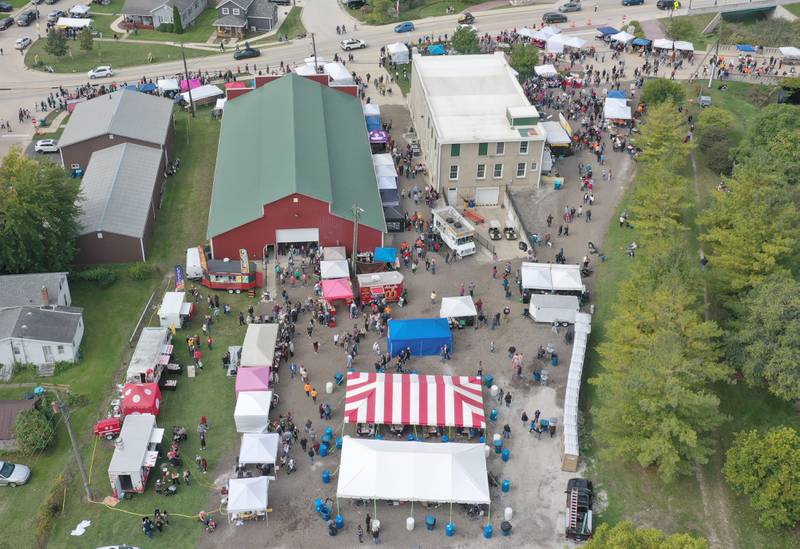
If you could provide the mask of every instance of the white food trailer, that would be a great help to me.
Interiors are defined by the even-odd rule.
[[[447,206],[433,210],[433,223],[434,229],[440,236],[446,245],[452,250],[462,257],[474,254],[477,250],[474,241],[475,228],[452,206]]]
[[[149,414],[133,414],[125,417],[120,434],[115,442],[115,449],[108,469],[108,473],[114,497],[122,498],[124,493],[144,493],[149,472],[155,465],[158,458],[158,446],[163,441],[164,429],[157,427],[155,415]]]
[[[185,292],[166,292],[158,312],[160,326],[169,328],[173,326],[177,329],[181,329],[190,319],[193,312],[194,304],[184,300],[186,296]]]

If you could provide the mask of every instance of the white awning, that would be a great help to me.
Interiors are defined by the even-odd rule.
[[[454,503],[486,504],[490,502],[484,444],[433,443],[406,441],[393,441],[353,438],[344,436],[338,477],[337,496],[343,498],[373,499]]]
[[[379,166],[383,165],[390,166],[394,168],[395,164],[391,154],[387,153],[381,153],[372,155],[372,161],[374,166]]]
[[[76,4],[69,9],[69,13],[75,15],[85,15],[89,13],[90,9],[89,5]]]
[[[567,265],[523,262],[521,268],[522,285],[523,289],[539,290],[546,291],[584,291],[585,287],[581,280],[580,269],[580,265]]]
[[[327,279],[350,278],[349,266],[347,260],[322,260],[320,263],[320,273],[322,279]]]
[[[555,35],[546,39],[546,51],[549,53],[562,53],[564,49],[565,44],[560,35]]]
[[[379,190],[395,190],[398,188],[397,177],[389,176],[377,176],[377,186]]]
[[[675,41],[674,46],[676,50],[685,51],[694,51],[694,47],[692,42],[684,41]]]
[[[271,366],[274,358],[274,354],[278,333],[278,324],[249,324],[247,330],[242,347],[241,360],[240,364],[244,367],[258,367]]]
[[[228,485],[229,492],[228,497],[227,511],[230,515],[232,513],[255,512],[265,512],[268,507],[268,478],[262,477],[230,479]]]
[[[517,34],[520,36],[528,38],[533,38],[535,31],[527,27],[524,27],[517,30]]]
[[[624,31],[618,33],[611,36],[611,40],[625,44],[626,44],[633,40],[635,36],[631,34]]]
[[[180,86],[177,79],[159,79],[157,82],[158,89],[162,91],[176,91],[180,90]]]
[[[533,33],[533,38],[541,41],[545,41],[551,37],[561,32],[561,29],[555,27],[547,26]]]
[[[214,85],[202,85],[191,90],[192,101],[199,101],[211,98],[224,96],[224,92],[218,87]],[[187,102],[189,102],[189,93],[188,91],[181,94],[182,98]]]
[[[322,255],[323,259],[328,260],[338,260],[347,259],[345,246],[337,246],[333,247],[322,247]]]
[[[91,27],[92,23],[92,19],[88,18],[79,18],[59,17],[55,25],[58,28],[68,28],[81,29],[85,27]]]
[[[562,36],[562,40],[565,46],[577,49],[583,48],[587,43],[587,41],[578,37],[574,36]]]
[[[652,44],[654,49],[673,49],[674,43],[672,40],[664,39],[655,39]]]
[[[242,437],[239,455],[239,465],[254,464],[274,464],[277,460],[280,437],[277,433],[244,433]]]
[[[350,85],[354,84],[352,73],[347,70],[341,63],[333,62],[324,64],[324,71],[337,85]]]
[[[450,318],[473,317],[477,316],[477,310],[471,296],[460,296],[456,297],[443,297],[441,301],[440,312],[440,318]]]
[[[606,98],[604,104],[604,118],[607,120],[611,119],[624,120],[631,120],[631,109],[627,104],[627,100],[615,98]]]
[[[534,71],[538,76],[545,77],[552,77],[557,76],[558,72],[555,67],[551,64],[545,64],[543,65],[539,65],[534,67]]]
[[[785,57],[790,58],[800,58],[800,48],[789,46],[791,47],[780,47],[779,50],[781,54]]]
[[[266,433],[269,421],[268,417],[271,405],[272,391],[245,391],[238,394],[234,413],[234,420],[236,427],[238,433]]]
[[[554,121],[541,122],[541,124],[545,130],[546,138],[547,143],[554,145],[571,145],[571,139],[569,135],[559,123]]]

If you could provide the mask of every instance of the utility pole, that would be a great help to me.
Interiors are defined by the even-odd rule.
[[[319,73],[319,69],[317,57],[317,52],[315,42],[315,33],[311,33],[312,45],[312,50],[313,54],[314,62],[315,73]]]
[[[181,41],[181,51],[184,69],[185,81],[186,79],[191,112],[192,118],[196,117],[195,116],[195,106],[193,102],[191,86],[189,79],[186,58],[185,59],[184,45]]]
[[[57,399],[53,404],[53,409],[55,413],[61,413],[71,442],[72,450],[80,472],[85,490],[87,499],[92,502],[93,497],[87,473],[79,449],[77,439],[73,430],[68,408],[61,398],[60,394],[56,390],[55,394]]]
[[[719,30],[715,49],[714,62],[711,69],[710,74],[708,85],[708,89],[711,89],[714,76],[716,70],[718,65],[719,55],[719,51],[721,36],[723,21],[722,15],[720,13],[719,27],[718,32]]]
[[[357,203],[353,203],[352,209],[354,230],[353,235],[353,243],[352,262],[353,272],[356,272],[356,261],[358,246],[357,247],[358,239],[358,226],[359,228],[358,219],[360,214],[365,211],[359,207]]]

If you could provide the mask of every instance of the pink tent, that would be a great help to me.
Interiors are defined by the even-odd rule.
[[[198,79],[189,79],[187,85],[187,80],[183,79],[180,83],[181,92],[185,92],[191,89],[197,88],[201,85],[201,81]]]
[[[228,89],[234,89],[245,88],[247,87],[245,83],[244,82],[236,81],[231,81],[233,82],[229,82],[225,83],[225,88]]]
[[[235,393],[238,397],[239,392],[254,391],[269,391],[269,385],[270,367],[254,367],[250,368],[244,367],[237,370],[235,386]]]
[[[345,300],[349,302],[353,300],[354,298],[353,290],[351,282],[348,278],[340,278],[336,279],[332,279],[322,280],[322,289],[324,299],[330,303],[337,300]]]

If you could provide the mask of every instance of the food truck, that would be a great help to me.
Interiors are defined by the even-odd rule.
[[[194,304],[185,300],[186,295],[185,292],[166,292],[158,311],[160,326],[163,327],[181,329],[190,321],[194,311]]]
[[[476,247],[474,241],[475,228],[453,207],[449,206],[433,210],[433,225],[434,229],[440,236],[443,242],[452,250],[461,257],[471,255],[476,252]]]
[[[249,261],[247,250],[241,249],[239,261],[223,260],[206,260],[204,253],[200,256],[203,272],[201,284],[211,289],[225,290],[237,293],[261,287],[263,283],[263,274],[256,271],[256,266],[254,262]]]
[[[138,414],[126,416],[119,436],[115,442],[115,449],[108,469],[108,473],[114,497],[121,498],[127,493],[143,493],[150,471],[156,464],[159,453],[158,449],[164,434],[164,429],[157,427],[155,416],[151,414]]]
[[[386,271],[382,272],[370,273],[356,275],[361,301],[363,303],[369,303],[374,300],[382,298],[389,302],[398,302],[403,293],[404,285],[404,277],[400,272],[394,271]]]

